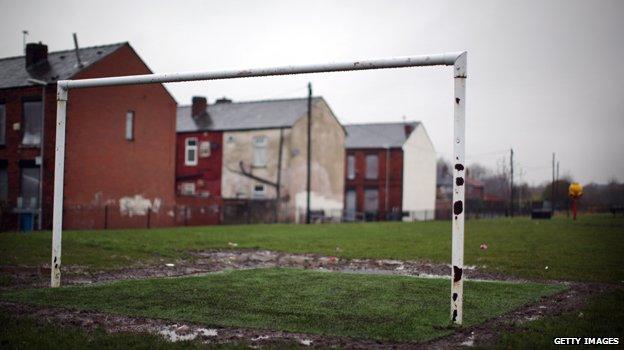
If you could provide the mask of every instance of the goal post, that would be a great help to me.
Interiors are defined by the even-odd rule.
[[[139,75],[76,80],[63,80],[57,82],[57,107],[53,215],[53,226],[51,272],[51,287],[60,287],[61,269],[64,178],[66,113],[69,90],[82,88],[131,85],[229,79],[300,74],[415,67],[430,66],[453,66],[454,88],[454,118],[453,159],[454,167],[452,215],[452,263],[451,286],[451,319],[454,324],[462,324],[464,236],[465,198],[465,105],[467,70],[467,51],[438,54],[329,63],[308,65],[218,71]]]

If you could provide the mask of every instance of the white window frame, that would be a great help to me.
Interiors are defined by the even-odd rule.
[[[180,191],[181,195],[185,195],[190,196],[196,195],[196,186],[195,182],[184,182],[181,184]]]
[[[378,180],[379,178],[379,154],[371,153],[365,155],[365,179],[368,180]],[[370,167],[370,161],[368,161],[372,159],[376,159],[376,163],[375,167]],[[370,170],[374,171],[374,174],[369,173],[369,169]]]
[[[351,155],[347,155],[347,179],[352,180],[354,180],[356,176],[356,156],[353,154],[349,154]]]
[[[211,153],[211,142],[209,141],[201,141],[199,145],[199,157],[204,158],[206,158],[210,157]]]
[[[252,143],[253,148],[252,161],[252,166],[260,168],[261,167],[266,167],[268,163],[268,157],[267,153],[268,145],[268,137],[265,135],[257,135],[253,136]]]
[[[134,139],[134,130],[135,112],[130,110],[126,112],[125,127],[125,139],[128,141],[133,141]]]
[[[259,199],[266,198],[267,191],[266,184],[256,183],[252,185],[252,198]],[[261,187],[261,190],[257,190],[258,187]]]
[[[39,147],[41,144],[41,140],[43,132],[42,118],[40,113],[42,113],[41,106],[42,100],[22,101],[22,123],[21,127],[22,131],[21,145],[27,147]],[[39,113],[38,118],[31,119],[27,117],[26,110],[26,105],[31,103],[35,104],[39,104],[38,108],[37,113]],[[35,122],[35,119],[39,124],[39,134],[31,134],[30,138],[27,138],[28,126],[28,121]],[[23,142],[28,141],[30,142]]]
[[[365,188],[364,191],[364,212],[376,213],[379,212],[380,202],[379,204],[380,198],[380,192],[378,188]],[[376,202],[375,207],[374,209],[369,207],[370,201],[368,201],[372,198],[371,194],[374,193]]]
[[[198,162],[198,138],[196,137],[189,137],[185,139],[185,152],[184,150],[185,156],[185,165],[188,166],[197,166]],[[189,151],[193,151],[194,157],[192,160],[189,156]],[[194,141],[194,145],[189,144],[192,141]]]

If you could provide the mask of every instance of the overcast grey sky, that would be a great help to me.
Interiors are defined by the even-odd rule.
[[[624,147],[624,22],[624,1],[229,1],[14,1],[0,0],[0,57],[20,55],[22,51],[22,30],[30,30],[29,40],[45,42],[52,51],[72,48],[72,32],[78,33],[80,46],[89,46],[128,41],[154,72],[208,70],[308,63],[465,50],[469,51],[467,107],[467,162],[478,162],[494,168],[512,146],[523,180],[538,184],[549,179],[551,155],[555,151],[561,163],[561,175],[568,174],[582,183],[605,182],[614,177],[624,181],[624,162],[621,154]],[[414,120],[424,123],[439,155],[450,158],[452,143],[452,68],[425,68],[173,84],[167,85],[180,104],[188,104],[192,95],[206,95],[211,100],[223,96],[241,100],[305,96],[307,82],[312,81],[315,95],[324,96],[343,123]]]

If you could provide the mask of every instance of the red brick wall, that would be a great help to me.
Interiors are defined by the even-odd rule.
[[[181,133],[177,134],[176,145],[176,179],[177,203],[187,208],[187,217],[182,221],[178,220],[178,224],[196,225],[207,224],[217,224],[221,222],[221,213],[222,205],[221,190],[222,156],[223,132],[214,131],[209,132],[199,132]],[[197,138],[198,144],[198,164],[195,166],[189,166],[185,165],[185,148],[186,138]],[[194,182],[196,187],[197,197],[186,196],[180,195],[181,184],[187,182]],[[209,157],[203,157],[199,156],[199,146],[202,141],[208,141],[211,145],[211,152]],[[208,197],[199,197],[200,192],[208,192]]]
[[[172,225],[174,216],[175,156],[175,124],[176,102],[161,84],[135,86],[70,90],[67,117],[65,178],[65,202],[64,227],[71,228],[136,227]],[[22,123],[22,99],[41,99],[41,87],[32,87],[0,90],[0,102],[6,105],[6,146],[0,146],[0,159],[6,161],[9,180],[8,207],[15,208],[20,188],[20,160],[34,160],[39,154],[39,148],[21,148],[22,130],[16,131],[12,127],[14,123]],[[46,96],[43,201],[44,218],[42,227],[50,229],[52,221],[56,108],[56,85],[47,86]],[[75,79],[152,73],[128,44],[78,74]],[[117,207],[121,197],[140,195],[151,200],[158,198],[163,203],[158,213],[152,213],[150,217],[121,217]],[[128,110],[135,111],[135,141],[125,141],[125,115]],[[17,217],[13,215],[2,215],[2,229],[17,229]],[[109,214],[105,215],[104,203],[109,203]]]
[[[347,161],[345,158],[345,191],[356,189],[356,207],[358,212],[364,212],[364,190],[370,188],[374,188],[378,189],[379,197],[379,212],[378,219],[385,218],[386,211],[385,202],[388,195],[388,212],[395,210],[402,211],[403,155],[403,151],[399,148],[393,148],[388,152],[386,149],[347,149],[347,159],[349,155],[355,155],[355,179],[351,180],[347,177],[348,167]],[[365,179],[365,157],[369,154],[374,154],[378,155],[378,179],[374,180]],[[388,174],[388,193],[386,193],[386,173]],[[389,165],[387,162],[387,155],[389,153]],[[386,172],[386,167],[388,164],[388,171]]]
[[[126,86],[70,90],[69,96],[66,138],[65,207],[90,206],[102,207],[105,203],[118,205],[121,198],[139,196],[153,201],[158,199],[164,208],[174,205],[175,130],[176,103],[163,86],[159,84],[148,85]],[[78,75],[75,79],[152,73],[129,46],[125,45]],[[134,111],[134,141],[125,140],[126,111]],[[174,221],[159,217],[156,221],[161,225],[170,225]],[[66,226],[71,227],[72,213],[66,212]],[[139,224],[130,223],[134,219],[123,227],[133,227]],[[164,210],[157,215],[167,215]]]
[[[34,162],[40,152],[38,147],[34,148],[24,148],[21,144],[23,132],[23,100],[40,100],[42,91],[40,86],[0,90],[0,103],[5,105],[6,120],[5,145],[0,147],[0,158],[7,163],[8,180],[9,184],[7,205],[0,220],[0,229],[17,229],[17,216],[7,212],[16,206],[20,190],[20,160]],[[45,131],[44,138],[45,142],[44,157],[44,180],[43,197],[44,213],[51,213],[52,199],[53,163],[54,141],[54,128],[47,127]],[[56,87],[46,87],[45,125],[55,125],[56,113]],[[51,224],[51,215],[44,215],[44,228]],[[21,126],[20,130],[13,130],[13,125],[18,122]]]
[[[176,143],[176,175],[177,189],[179,192],[179,185],[183,182],[195,182],[197,191],[206,191],[210,193],[210,197],[221,198],[222,141],[223,137],[222,132],[196,132],[194,133],[178,133]],[[185,142],[187,138],[194,138],[198,139],[198,150],[199,144],[203,141],[207,141],[211,143],[211,152],[210,156],[205,158],[199,157],[197,166],[189,166],[185,165]]]

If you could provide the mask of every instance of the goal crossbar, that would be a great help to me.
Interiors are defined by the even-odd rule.
[[[464,198],[465,154],[465,95],[467,72],[467,51],[436,54],[387,58],[305,65],[218,71],[153,74],[73,80],[62,80],[57,82],[57,101],[53,221],[52,257],[51,266],[51,287],[60,287],[60,280],[64,180],[66,113],[68,94],[70,89],[131,85],[244,78],[301,74],[384,69],[430,66],[454,66],[454,104],[453,174],[454,178],[453,185],[452,224],[452,262],[451,285],[451,321],[456,324],[462,324],[464,233],[465,202]]]

